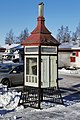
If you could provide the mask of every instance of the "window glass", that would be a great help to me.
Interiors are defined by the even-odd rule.
[[[70,57],[70,62],[75,62],[75,57]]]
[[[31,75],[37,75],[37,58],[26,58],[26,74]]]
[[[33,47],[29,48],[26,48],[26,52],[37,52],[38,50],[38,48],[36,47],[31,48]]]
[[[52,53],[56,53],[57,51],[56,52],[56,47],[43,47],[42,45],[41,50],[41,52],[45,52]]]
[[[21,66],[17,66],[17,67],[13,69],[12,73],[18,73],[23,72],[23,65],[19,65]]]

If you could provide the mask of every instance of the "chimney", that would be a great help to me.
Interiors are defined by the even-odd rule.
[[[38,4],[38,17],[43,16],[44,16],[44,3],[42,2]]]
[[[41,29],[41,25],[44,25],[45,24],[44,20],[45,22],[44,13],[44,3],[42,2],[38,4],[38,18],[37,19],[39,28]]]

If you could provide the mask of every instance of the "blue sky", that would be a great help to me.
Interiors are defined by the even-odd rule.
[[[0,0],[0,45],[1,45],[5,43],[6,32],[7,33],[11,30],[9,29],[13,29],[14,34],[15,36],[19,36],[22,30],[24,30],[27,26],[29,33],[36,27],[38,14],[38,3],[43,2],[44,2],[44,11],[45,23],[47,27],[50,31],[54,37],[56,37],[57,31],[61,26],[62,24],[65,28],[65,26],[68,26],[70,31],[75,32],[76,28],[78,25],[80,21],[80,0]]]

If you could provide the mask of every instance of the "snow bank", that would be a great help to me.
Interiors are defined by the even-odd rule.
[[[0,112],[1,110],[0,114],[3,114],[4,110],[7,112],[7,111],[14,110],[18,105],[20,99],[21,93],[20,91],[19,93],[14,90],[12,91],[9,89],[6,88],[8,87],[1,84],[0,85]]]
[[[27,108],[19,111],[18,112],[16,111],[13,113],[9,114],[9,113],[4,116],[5,119],[12,120],[16,119],[16,120],[20,119],[18,120],[79,120],[80,116],[80,103],[76,103],[70,106],[66,107],[62,105],[55,105],[52,107],[46,108],[45,110],[45,108],[41,110],[31,108]]]
[[[78,76],[79,75],[80,77],[80,69],[74,70],[67,70],[64,68],[58,70],[59,74],[63,74],[70,75]]]

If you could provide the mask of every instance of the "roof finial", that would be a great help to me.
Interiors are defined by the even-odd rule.
[[[38,16],[44,16],[44,3],[42,2],[38,4]]]

